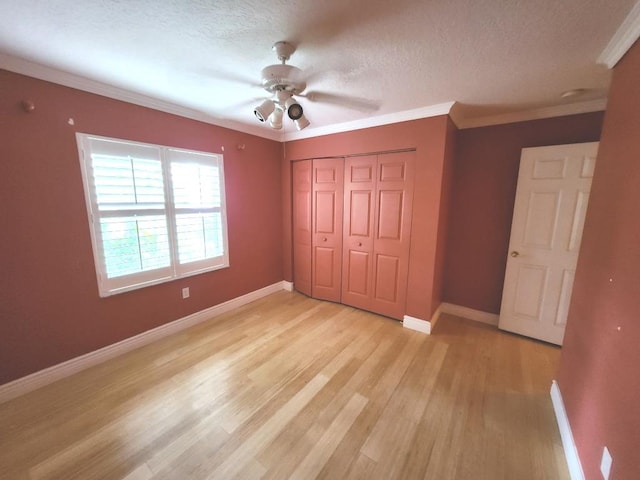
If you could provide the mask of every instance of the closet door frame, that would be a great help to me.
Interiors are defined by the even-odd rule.
[[[405,314],[408,282],[415,159],[415,150],[368,155],[308,160],[293,162],[292,169],[293,207],[294,285],[295,289],[314,298],[339,302],[401,320]]]

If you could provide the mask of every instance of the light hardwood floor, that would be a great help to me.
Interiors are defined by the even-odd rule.
[[[259,479],[334,479],[353,478],[380,479],[569,479],[548,391],[559,359],[559,349],[495,330],[491,327],[453,317],[442,317],[435,335],[429,336],[403,328],[399,322],[341,305],[313,300],[296,293],[280,292],[168,338],[85,371],[0,406],[0,479]]]

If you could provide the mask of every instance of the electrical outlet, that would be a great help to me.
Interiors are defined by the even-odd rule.
[[[184,287],[186,288],[182,288],[182,298],[184,299],[189,298],[190,294],[189,287]]]
[[[612,463],[612,458],[609,451],[606,445],[603,450],[600,468],[601,472],[603,476],[604,480],[608,480],[610,474]]]

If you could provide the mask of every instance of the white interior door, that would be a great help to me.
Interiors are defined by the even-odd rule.
[[[575,271],[599,142],[588,143],[531,148],[526,148],[522,151],[503,293],[499,324],[501,329],[524,335],[559,345],[562,344]]]

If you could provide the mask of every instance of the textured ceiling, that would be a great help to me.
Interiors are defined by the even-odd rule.
[[[309,78],[307,90],[324,93],[325,102],[301,100],[312,129],[418,109],[452,101],[459,101],[458,114],[468,119],[605,97],[611,72],[595,62],[633,6],[636,0],[387,0],[327,1],[273,0],[0,0],[0,53],[22,59],[199,112],[219,124],[239,125],[247,130],[264,129],[265,136],[273,133],[267,125],[258,125],[252,109],[266,94],[259,86],[261,68],[278,61],[270,48],[275,41],[286,40],[298,46],[289,63],[303,69]],[[562,100],[559,93],[574,88],[589,89],[580,97]],[[290,132],[294,126],[285,120],[285,128]]]

